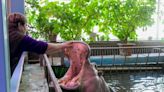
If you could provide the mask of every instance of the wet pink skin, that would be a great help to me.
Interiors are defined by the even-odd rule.
[[[68,70],[64,76],[60,79],[59,80],[59,84],[65,89],[70,90],[77,89],[79,87],[81,88],[82,92],[109,92],[109,88],[107,86],[105,81],[102,76],[99,76],[97,71],[94,64],[93,66],[88,59],[90,51],[90,47],[85,43],[81,42],[75,42],[74,41],[73,46],[74,47],[67,49],[66,48],[64,53],[66,57],[67,57],[70,62],[70,66]]]

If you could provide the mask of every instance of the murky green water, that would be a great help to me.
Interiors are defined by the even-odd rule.
[[[161,71],[142,71],[137,72],[126,72],[108,73],[106,74],[105,72],[104,77],[106,81],[107,81],[108,85],[112,86],[116,91],[117,92],[164,92],[164,70],[163,72]]]
[[[129,72],[131,71],[127,72],[119,72],[117,71],[113,73],[107,72],[108,73],[104,73],[104,77],[109,86],[111,86],[114,90],[115,88],[116,92],[164,92],[164,70],[160,70],[162,71],[143,71]],[[55,66],[57,67],[53,67],[55,75],[56,74],[58,74],[57,79],[59,76],[59,78],[64,75],[67,70],[68,69],[63,67],[59,67]]]

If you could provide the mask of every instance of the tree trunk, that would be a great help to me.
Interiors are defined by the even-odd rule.
[[[50,34],[49,37],[49,41],[52,42],[56,42],[57,40],[57,34]]]

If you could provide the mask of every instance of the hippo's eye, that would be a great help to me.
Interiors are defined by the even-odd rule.
[[[98,75],[101,76],[103,76],[104,72],[103,74],[103,71],[98,71]]]

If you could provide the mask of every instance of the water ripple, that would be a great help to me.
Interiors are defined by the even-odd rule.
[[[108,74],[104,76],[104,77],[108,84],[109,85],[119,92],[164,92],[164,74],[161,72],[155,72],[157,71],[153,72],[152,71],[150,72],[141,72],[131,73],[127,72],[129,73],[112,74]]]

